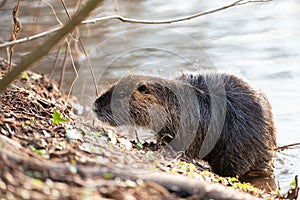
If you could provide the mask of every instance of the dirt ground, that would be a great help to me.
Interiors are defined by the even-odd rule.
[[[271,199],[279,198],[274,192],[268,192],[254,187],[248,183],[240,183],[236,177],[222,178],[205,169],[204,163],[189,160],[179,156],[172,156],[161,150],[154,151],[146,144],[135,144],[113,130],[87,123],[80,117],[74,114],[65,97],[57,88],[55,81],[51,80],[44,76],[29,71],[22,74],[7,90],[5,94],[1,94],[0,109],[0,199],[133,199],[252,199],[258,198]],[[0,63],[0,78],[7,72],[6,62],[2,59]]]

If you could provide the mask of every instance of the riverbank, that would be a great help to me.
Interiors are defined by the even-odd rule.
[[[226,178],[220,177],[203,168],[203,164],[178,157],[168,156],[163,150],[153,151],[145,145],[133,143],[115,131],[87,123],[81,117],[74,114],[65,96],[59,91],[55,82],[42,75],[29,71],[23,73],[7,90],[5,94],[1,94],[0,111],[1,115],[0,126],[0,190],[1,198],[8,199],[142,199],[227,199],[252,199],[257,198],[272,199],[276,198],[275,192],[269,193],[254,187],[248,183],[240,183],[236,177]],[[0,78],[4,75],[6,68],[5,63],[1,62]]]

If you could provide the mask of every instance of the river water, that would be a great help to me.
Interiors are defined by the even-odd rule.
[[[101,22],[80,26],[80,34],[86,49],[89,55],[100,91],[111,83],[129,73],[140,73],[167,76],[173,76],[184,70],[197,70],[224,71],[237,74],[244,77],[255,86],[262,88],[267,95],[272,105],[277,131],[277,141],[279,146],[293,143],[300,142],[300,135],[298,130],[300,115],[300,66],[300,2],[295,0],[276,0],[266,3],[255,3],[243,5],[187,21],[172,24],[156,25],[146,25],[125,23],[115,20]],[[111,15],[118,13],[129,18],[152,20],[161,20],[182,17],[192,14],[217,8],[228,4],[232,1],[204,1],[190,0],[182,1],[178,0],[166,1],[153,0],[149,1],[126,1],[118,2],[116,9],[112,1],[105,1],[90,17],[99,17]],[[57,17],[64,23],[67,19],[59,0],[39,1],[21,1],[19,17],[23,25],[23,29],[19,36],[21,38],[42,32],[58,24]],[[79,76],[73,88],[73,95],[77,96],[81,105],[88,110],[95,98],[95,91],[90,73],[80,50],[76,52],[76,46],[72,46],[72,53],[76,62]],[[277,153],[275,176],[284,191],[296,174],[300,175],[300,148],[286,150]],[[8,1],[0,9],[0,39],[7,41],[10,37],[11,25],[11,11],[14,6],[15,1]],[[40,39],[15,46],[15,63],[19,60],[33,48],[42,43],[45,39]],[[51,54],[38,63],[36,70],[45,73],[50,72],[54,62],[56,48]],[[68,90],[75,76],[74,70],[71,66],[67,65],[63,83],[64,90]],[[70,12],[74,11],[75,1],[66,2]],[[0,48],[0,56],[5,57],[5,50]],[[54,75],[57,79],[61,70],[55,70]],[[51,8],[50,3],[57,14],[56,18]]]

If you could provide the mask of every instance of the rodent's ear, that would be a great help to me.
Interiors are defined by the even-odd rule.
[[[139,85],[137,89],[140,93],[146,94],[150,94],[148,87],[147,88],[146,84],[143,83]]]

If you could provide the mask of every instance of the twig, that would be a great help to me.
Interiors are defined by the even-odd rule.
[[[0,48],[3,48],[11,46],[17,44],[23,43],[29,41],[30,41],[41,38],[42,37],[48,36],[53,33],[63,28],[61,26],[57,27],[57,26],[53,28],[52,29],[35,35],[31,36],[30,36],[23,38],[13,41],[7,42],[0,44]]]
[[[63,44],[61,44],[60,47],[59,47],[55,57],[56,58],[54,63],[53,64],[52,68],[51,66],[50,78],[53,79],[54,72],[58,65],[59,59],[60,56],[63,48]]]
[[[73,68],[75,73],[75,77],[71,84],[69,93],[68,94],[67,98],[70,99],[70,95],[73,89],[74,85],[77,80],[79,76],[77,69],[76,69],[74,60],[72,54],[72,50],[70,44],[70,42],[67,42],[68,46],[66,47],[68,48],[70,53],[70,57],[72,65]]]
[[[16,6],[14,8],[12,13],[13,17],[13,23],[14,21],[13,27],[13,31],[12,29],[10,41],[16,41],[18,33],[21,31],[22,27],[21,23],[18,18],[18,15],[20,3],[19,0],[17,0]],[[13,69],[12,68],[12,58],[14,49],[14,45],[10,45],[12,46],[9,46],[9,70]]]
[[[290,144],[278,147],[273,150],[278,151],[286,149],[290,147],[296,146],[300,145],[300,143],[292,143],[294,144]]]
[[[198,13],[181,18],[170,19],[164,20],[143,20],[135,19],[124,17],[120,15],[114,15],[96,18],[85,20],[81,22],[81,25],[88,24],[92,24],[103,21],[110,20],[119,20],[123,22],[129,23],[144,24],[169,24],[177,22],[185,21],[200,17],[201,16],[210,14],[227,9],[233,7],[250,3],[267,2],[273,1],[271,0],[265,0],[249,1],[239,0],[232,3],[222,7],[208,11]],[[43,32],[39,34],[24,38],[12,42],[8,42],[0,44],[0,48],[2,48],[10,46],[16,44],[22,43],[36,39],[49,35],[61,29],[61,27],[55,27],[50,30]]]
[[[117,12],[119,11],[118,0],[114,0],[114,11]]]
[[[238,3],[238,5],[243,5],[249,3],[254,3],[265,2],[269,2],[273,0],[250,0],[248,1]]]
[[[51,8],[52,12],[53,13],[55,17],[57,22],[62,26],[63,26],[63,23],[61,21],[58,17],[58,15],[57,15],[55,10],[52,4],[51,4],[47,1],[42,1],[45,3]]]
[[[124,17],[120,15],[115,15],[104,17],[97,18],[91,19],[86,20],[82,22],[82,24],[86,24],[95,23],[101,21],[108,20],[117,19],[123,22],[131,23],[144,24],[169,24],[177,22],[185,21],[200,17],[201,16],[210,14],[233,7],[239,5],[241,5],[239,4],[245,0],[239,0],[232,3],[222,7],[208,11],[198,13],[184,17],[180,18],[169,19],[165,20],[141,20]],[[247,1],[243,3],[245,4],[249,1]],[[265,0],[260,1],[263,2],[265,2]]]
[[[70,49],[69,47],[70,45],[68,40],[71,40],[71,38],[67,39],[65,39],[66,45],[65,44],[66,48],[64,56],[63,63],[61,69],[60,77],[58,85],[59,90],[63,89],[62,88],[62,84],[64,76],[67,63],[67,59]]]
[[[88,59],[88,54],[86,50],[80,37],[78,37],[79,44],[84,54],[88,64],[88,67],[90,71],[93,81],[95,89],[96,95],[97,96],[99,96],[99,92],[97,86],[96,80],[92,65],[89,58]],[[78,78],[78,75],[77,70],[74,65],[74,61],[73,63],[72,61],[73,65],[76,75],[76,77],[72,83],[69,94],[68,95],[68,99],[75,83]],[[68,18],[71,20],[71,17],[68,11],[65,3],[64,0],[61,0],[62,3],[66,13],[67,13]]]
[[[101,3],[104,1],[102,0],[89,0],[83,8],[73,17],[71,21],[70,21],[59,30],[56,34],[52,35],[49,39],[44,42],[44,44],[34,49],[28,56],[24,57],[17,67],[14,67],[12,71],[8,72],[0,81],[0,93],[4,92],[5,90],[11,82],[25,70],[29,68],[33,63],[40,59],[48,53],[61,39],[71,31],[73,30],[76,25],[80,24],[82,20],[86,18],[90,13],[93,10]]]

